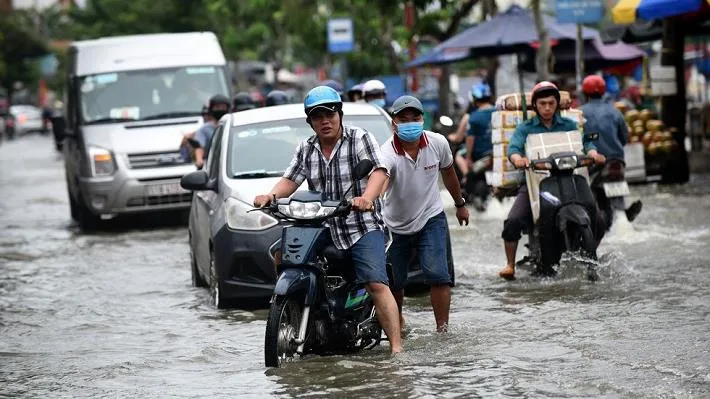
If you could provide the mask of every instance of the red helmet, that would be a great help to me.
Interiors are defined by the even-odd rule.
[[[591,75],[586,77],[583,81],[582,87],[584,95],[588,96],[592,96],[596,95],[600,96],[604,94],[606,90],[605,82],[603,78],[597,75]]]
[[[556,98],[559,108],[559,104],[561,100],[560,92],[556,85],[548,81],[543,81],[536,84],[533,88],[531,94],[531,100],[533,109],[535,109],[537,99],[552,96]]]

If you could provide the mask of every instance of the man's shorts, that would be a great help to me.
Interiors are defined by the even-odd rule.
[[[408,269],[412,257],[413,249],[417,249],[421,269],[424,275],[425,283],[430,286],[451,285],[452,279],[449,272],[447,248],[448,224],[445,213],[443,212],[430,218],[422,229],[415,234],[407,235],[392,233],[392,243],[389,249],[388,253],[392,268],[393,280],[391,285],[393,290],[402,290],[407,283]]]

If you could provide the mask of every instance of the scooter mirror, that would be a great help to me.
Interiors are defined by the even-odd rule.
[[[357,179],[362,179],[368,176],[374,166],[374,164],[371,160],[367,159],[363,159],[357,164],[355,168],[354,173]]]
[[[449,116],[443,115],[439,117],[439,120],[440,124],[446,127],[450,127],[453,126],[454,122],[453,121]]]

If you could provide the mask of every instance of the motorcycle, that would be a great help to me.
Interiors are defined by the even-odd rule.
[[[625,205],[625,198],[629,196],[630,192],[628,184],[625,178],[625,161],[618,159],[609,159],[603,167],[595,167],[591,168],[590,178],[593,192],[599,208],[604,213],[605,229],[609,230],[614,221],[614,217],[617,212],[626,212]],[[632,222],[635,215],[629,215],[627,211],[627,219]]]
[[[322,354],[372,349],[382,341],[382,329],[376,317],[376,310],[371,297],[362,284],[356,284],[350,253],[322,243],[322,239],[330,234],[327,221],[336,217],[344,217],[352,210],[349,201],[325,199],[323,193],[312,191],[298,191],[290,198],[278,199],[265,208],[254,209],[264,211],[285,222],[280,245],[280,261],[277,265],[278,277],[272,298],[266,326],[264,354],[266,367],[277,367],[299,355],[310,353]],[[370,160],[362,160],[355,168],[355,176],[359,179],[366,177],[374,166]]]
[[[587,265],[587,278],[592,281],[599,279],[595,268],[596,250],[603,234],[595,224],[597,208],[594,196],[585,176],[574,174],[575,169],[589,166],[594,163],[592,158],[571,152],[557,152],[539,160],[531,161],[530,168],[534,173],[549,173],[549,175],[541,180],[538,187],[534,187],[533,179],[527,179],[529,192],[538,193],[539,217],[534,222],[532,230],[528,232],[529,238],[529,255],[517,263],[518,266],[532,265],[533,274],[541,276],[554,276],[556,272],[553,266],[559,263],[563,252],[580,252],[585,259],[591,260]]]

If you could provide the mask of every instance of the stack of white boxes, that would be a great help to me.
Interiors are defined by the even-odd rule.
[[[516,169],[508,159],[507,154],[508,144],[518,124],[523,122],[523,111],[518,111],[498,110],[493,113],[491,121],[492,127],[493,159],[493,169],[491,185],[497,187],[513,187],[518,185],[524,181],[524,171]],[[528,120],[536,114],[532,111],[528,111]]]

